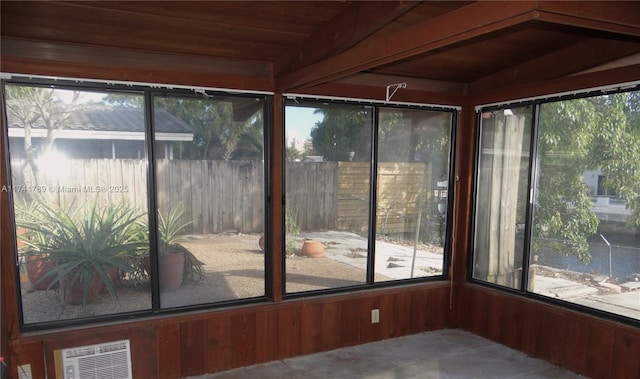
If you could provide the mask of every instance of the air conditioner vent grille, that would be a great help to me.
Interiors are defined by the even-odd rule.
[[[113,342],[95,345],[77,347],[63,350],[62,355],[64,371],[64,379],[132,379],[129,340],[122,340]]]

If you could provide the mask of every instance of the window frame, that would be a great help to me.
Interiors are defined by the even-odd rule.
[[[51,330],[66,327],[79,327],[100,323],[184,313],[199,310],[213,310],[231,306],[263,303],[272,301],[272,256],[265,252],[263,261],[264,277],[263,283],[264,295],[255,297],[243,298],[165,308],[161,308],[158,275],[157,217],[157,202],[155,160],[153,117],[154,108],[153,101],[154,96],[205,98],[209,97],[258,98],[262,102],[263,134],[263,204],[264,208],[263,221],[265,238],[270,241],[271,227],[269,221],[272,210],[270,199],[272,183],[270,170],[272,119],[273,94],[261,91],[243,91],[205,88],[193,86],[176,86],[167,84],[119,82],[84,79],[56,78],[15,75],[0,78],[0,101],[4,140],[4,152],[6,164],[2,168],[5,172],[8,187],[13,185],[9,145],[5,84],[66,90],[126,94],[134,94],[143,98],[144,126],[144,155],[141,159],[146,166],[147,194],[147,215],[149,222],[149,242],[151,269],[149,294],[152,306],[148,309],[66,319],[31,323],[25,323],[23,309],[20,278],[20,267],[18,254],[13,193],[8,191],[10,223],[9,229],[13,236],[11,253],[14,261],[16,305],[19,321],[19,331],[24,332]]]
[[[377,102],[372,100],[332,97],[321,97],[306,95],[285,95],[282,105],[283,116],[287,106],[297,106],[314,107],[314,104],[324,107],[335,105],[368,106],[372,108],[372,123],[370,163],[368,226],[367,244],[368,248],[365,278],[365,282],[361,284],[295,292],[286,292],[287,277],[286,272],[286,255],[283,250],[280,258],[283,266],[282,285],[282,295],[284,300],[315,296],[346,293],[368,289],[376,289],[411,284],[443,281],[449,279],[449,268],[452,262],[451,255],[451,233],[453,221],[452,213],[455,201],[454,196],[456,179],[455,170],[456,136],[460,107],[439,105],[410,103]],[[447,155],[448,183],[446,194],[447,198],[445,214],[442,268],[442,274],[438,275],[382,281],[374,281],[375,267],[375,254],[377,185],[378,153],[380,109],[417,110],[447,113],[451,115],[449,130],[449,147]],[[285,190],[283,194],[283,205],[286,201],[286,166],[287,162],[285,157],[282,167],[283,173],[282,186]],[[281,143],[283,147],[283,154],[286,154],[286,132],[283,136]],[[283,217],[282,234],[281,238],[284,242],[286,230]],[[286,130],[285,117],[283,117],[283,129]]]
[[[486,105],[479,105],[475,107],[475,132],[473,184],[473,195],[470,214],[471,226],[469,230],[469,244],[467,258],[467,282],[495,289],[499,291],[557,306],[567,309],[628,324],[640,326],[640,320],[622,315],[537,293],[528,289],[531,261],[532,237],[533,239],[534,200],[537,194],[537,185],[539,177],[540,154],[539,150],[540,110],[544,104],[581,99],[613,94],[640,91],[640,85],[636,82],[630,85],[626,84],[609,86],[605,88],[592,88],[579,91],[519,100],[508,101]],[[479,180],[479,165],[481,152],[482,124],[482,113],[504,109],[525,106],[532,106],[530,154],[528,165],[527,192],[524,238],[523,260],[519,288],[508,287],[474,277],[475,246]]]

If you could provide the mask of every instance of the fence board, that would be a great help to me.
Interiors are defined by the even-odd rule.
[[[378,163],[377,176],[377,215],[376,220],[377,230],[384,232],[403,233],[414,232],[419,211],[419,196],[423,193],[425,204],[430,195],[425,185],[431,182],[431,165],[423,163],[385,163]],[[338,227],[358,231],[366,231],[368,226],[369,188],[370,164],[361,162],[339,162],[338,167],[338,208],[337,221]]]
[[[247,233],[259,233],[264,231],[264,162],[177,160],[156,160],[157,207],[163,212],[182,203],[186,209],[183,221],[193,221],[189,233],[210,234],[231,230]],[[343,229],[366,232],[368,225],[370,163],[363,162],[287,162],[285,175],[287,207],[295,216],[301,230]],[[81,203],[97,197],[100,205],[105,205],[125,199],[143,211],[147,209],[147,169],[145,161],[130,159],[90,159],[86,160],[71,160],[63,176],[38,173],[38,177],[27,181],[55,186],[80,189],[76,192],[58,191],[47,194],[51,200],[64,206]],[[430,165],[421,163],[380,163],[378,169],[378,197],[377,224],[395,232],[413,231],[419,210],[419,195],[423,190],[428,197],[431,191],[424,191],[424,183],[430,183]],[[28,176],[20,170],[21,161],[12,161],[14,169],[14,184],[22,184]],[[109,189],[103,193],[94,192],[98,186]],[[109,190],[120,186],[128,186],[126,191]],[[28,194],[15,194],[18,199]]]

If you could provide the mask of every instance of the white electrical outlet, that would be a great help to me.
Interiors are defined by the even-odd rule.
[[[372,309],[371,314],[371,322],[374,323],[379,323],[379,309]]]
[[[18,378],[21,379],[32,379],[31,365],[30,364],[26,364],[24,365],[18,366]]]

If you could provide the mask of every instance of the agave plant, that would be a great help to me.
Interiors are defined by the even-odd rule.
[[[139,241],[133,232],[136,223],[144,214],[125,202],[99,207],[96,197],[91,203],[83,207],[70,206],[65,208],[36,199],[37,204],[17,213],[16,222],[17,226],[28,230],[25,242],[32,253],[42,253],[55,263],[55,267],[40,280],[54,277],[56,282],[66,283],[67,288],[79,285],[82,287],[82,304],[86,304],[90,293],[90,288],[96,276],[112,297],[115,297],[115,291],[109,269],[116,268],[125,273],[133,270],[128,259],[146,248],[148,244]]]
[[[171,253],[183,253],[185,257],[183,275],[185,280],[193,282],[198,282],[204,279],[205,273],[202,261],[198,260],[196,256],[179,243],[182,239],[182,234],[192,222],[184,222],[185,208],[181,203],[166,213],[158,211],[158,222],[159,254],[163,255]]]

